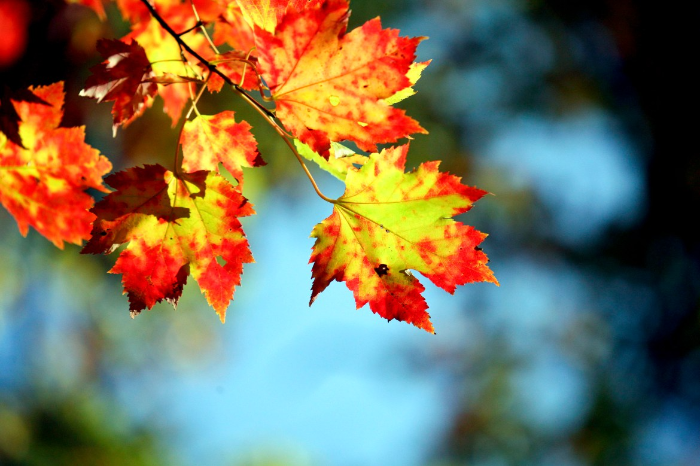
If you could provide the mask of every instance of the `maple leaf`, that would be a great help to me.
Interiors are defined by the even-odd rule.
[[[242,167],[253,167],[262,166],[266,164],[258,152],[256,140],[251,132],[251,126],[245,121],[239,123],[235,122],[233,111],[225,111],[213,116],[199,115],[193,120],[186,122],[182,134],[181,141],[183,153],[182,169],[188,172],[200,170],[218,170],[218,162],[222,162],[224,166],[242,185],[243,177]]]
[[[415,172],[404,173],[408,144],[373,154],[359,171],[347,173],[345,194],[336,201],[332,215],[316,226],[311,236],[317,238],[311,256],[313,281],[311,302],[334,280],[346,282],[347,287],[353,291],[358,309],[369,302],[372,311],[389,320],[395,319],[410,323],[429,332],[434,332],[422,293],[425,289],[407,269],[417,270],[436,285],[450,293],[454,293],[456,286],[479,281],[498,283],[487,265],[488,259],[478,246],[487,235],[450,218],[467,211],[487,192],[460,184],[460,178],[438,171],[439,162],[424,162]]]
[[[69,128],[59,128],[63,112],[64,93],[63,82],[19,93],[21,100],[12,103],[20,119],[18,133],[24,145],[20,146],[0,133],[0,202],[16,219],[21,235],[26,236],[30,225],[61,249],[65,241],[77,244],[88,238],[94,215],[87,211],[93,206],[93,198],[84,192],[88,187],[107,192],[102,183],[102,176],[112,169],[110,162],[97,151],[84,142],[85,135],[83,127]]]
[[[254,210],[237,188],[215,173],[202,171],[177,176],[159,165],[147,165],[143,168],[135,167],[109,176],[105,181],[116,190],[108,195],[91,210],[97,217],[93,225],[92,236],[81,253],[110,253],[123,243],[130,243],[121,253],[110,273],[121,274],[125,291],[128,295],[133,316],[163,300],[176,305],[189,274],[194,277],[209,303],[224,321],[227,308],[240,281],[243,265],[254,261],[238,218],[254,214]]]
[[[422,38],[398,37],[398,30],[382,29],[378,18],[369,21],[359,28],[345,35],[349,12],[347,0],[329,0],[319,6],[308,8],[302,11],[288,10],[273,34],[258,27],[256,33],[260,70],[277,105],[276,114],[293,135],[327,158],[331,141],[352,140],[363,150],[376,152],[376,144],[392,142],[415,133],[427,133],[416,121],[406,116],[404,111],[390,106],[383,100],[412,85],[407,75],[415,56],[416,47]]]
[[[112,109],[113,121],[113,130],[115,134],[118,127],[127,125],[143,113],[147,107],[152,104],[152,100],[158,91],[157,85],[149,80],[155,76],[150,62],[143,48],[138,42],[132,40],[130,44],[118,40],[102,39],[97,42],[97,50],[107,60],[90,68],[92,75],[88,78],[84,89],[79,92],[81,96],[97,99],[98,103],[104,101],[115,101]]]
[[[37,96],[31,91],[27,89],[22,89],[15,91],[11,91],[6,85],[1,96],[0,94],[0,133],[3,133],[10,141],[23,148],[27,149],[22,142],[19,133],[19,124],[21,119],[14,106],[11,101],[22,102],[26,102],[45,105],[50,105],[42,99]]]

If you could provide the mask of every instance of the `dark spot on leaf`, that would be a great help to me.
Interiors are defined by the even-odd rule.
[[[106,236],[107,234],[107,232],[106,231],[102,231],[100,234],[100,236]]]
[[[381,276],[387,275],[389,271],[389,267],[385,264],[380,264],[378,267],[374,268],[374,269],[378,276],[383,277]]]
[[[477,246],[475,248],[476,251],[482,251],[483,249],[481,247]]]
[[[239,206],[239,209],[246,205],[248,203],[248,199],[247,198],[243,198],[243,200]]]

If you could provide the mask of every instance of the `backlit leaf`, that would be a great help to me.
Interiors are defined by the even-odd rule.
[[[358,309],[368,302],[372,311],[389,320],[396,319],[410,323],[429,332],[434,332],[422,293],[424,288],[408,269],[418,271],[436,285],[453,294],[457,285],[482,281],[498,283],[487,265],[488,259],[478,246],[486,236],[473,228],[453,220],[453,216],[466,212],[486,192],[462,185],[458,177],[438,171],[439,162],[425,162],[415,172],[403,173],[408,145],[385,150],[379,154],[372,154],[360,171],[347,173],[345,194],[336,201],[332,215],[314,228],[311,236],[317,238],[311,255],[313,282],[311,302],[334,280],[346,282],[347,287],[353,291]]]
[[[92,232],[92,237],[82,252],[94,254],[112,252],[121,244],[130,243],[121,253],[110,273],[121,274],[125,292],[128,296],[133,316],[163,300],[176,305],[189,274],[194,277],[209,303],[224,321],[227,308],[240,281],[243,265],[254,261],[238,218],[254,214],[253,209],[237,188],[215,173],[203,171],[177,176],[159,165],[148,165],[143,168],[133,168],[111,175],[105,181],[116,190],[101,201],[92,210],[97,217]]]
[[[256,32],[260,70],[277,105],[276,114],[291,133],[327,159],[331,141],[352,140],[363,150],[376,152],[376,144],[392,142],[415,133],[426,132],[416,121],[406,116],[404,111],[390,106],[383,100],[412,85],[407,75],[415,56],[415,50],[422,38],[399,37],[397,30],[382,29],[379,19],[373,19],[349,33],[345,34],[349,12],[347,0],[329,0],[320,6],[299,11],[289,10],[273,34],[259,28]]]
[[[19,131],[24,148],[0,134],[0,202],[16,219],[21,234],[26,235],[30,225],[61,249],[65,241],[77,244],[88,238],[94,215],[88,211],[93,205],[93,198],[84,192],[88,187],[107,192],[102,183],[102,176],[112,168],[110,162],[97,151],[84,142],[85,135],[83,127],[69,128],[59,128],[63,112],[64,93],[62,82],[28,91],[35,97],[13,103],[20,120]]]
[[[251,127],[247,122],[236,123],[233,111],[225,111],[213,116],[199,115],[193,120],[186,122],[182,134],[181,140],[183,155],[182,168],[189,173],[200,170],[218,170],[218,163],[222,162],[224,166],[242,185],[243,177],[242,167],[253,167],[266,165],[257,150],[257,142],[250,131]]]

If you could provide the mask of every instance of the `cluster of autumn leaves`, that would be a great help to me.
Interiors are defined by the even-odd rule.
[[[239,219],[255,212],[242,193],[244,169],[264,165],[249,124],[236,121],[233,110],[204,116],[195,107],[201,92],[218,93],[226,86],[255,108],[272,124],[300,161],[305,157],[345,183],[347,191],[338,199],[327,199],[333,206],[333,213],[314,228],[312,301],[334,280],[345,282],[354,295],[358,309],[368,303],[372,311],[389,320],[398,319],[433,333],[421,284],[409,271],[415,270],[451,294],[459,284],[481,281],[497,283],[479,246],[486,235],[451,218],[470,209],[486,192],[463,185],[458,177],[438,171],[438,162],[427,162],[411,173],[404,173],[408,144],[377,151],[377,144],[393,143],[426,130],[393,104],[413,94],[413,86],[428,63],[413,63],[420,38],[402,38],[396,30],[384,29],[377,18],[347,33],[348,0],[114,0],[125,19],[131,22],[131,33],[119,40],[99,40],[97,47],[105,61],[93,67],[81,95],[112,104],[114,131],[138,118],[159,96],[175,126],[191,106],[179,133],[181,153],[174,172],[156,164],[132,168],[107,176],[104,187],[101,177],[112,169],[108,160],[84,142],[84,128],[59,128],[64,97],[62,83],[5,93],[0,100],[0,201],[16,220],[23,235],[30,224],[60,248],[64,241],[79,244],[88,239],[82,253],[109,253],[127,242],[110,273],[120,273],[133,315],[165,299],[175,305],[190,274],[223,321],[246,262],[254,262]],[[104,16],[103,2],[96,0],[72,0],[84,4]],[[93,188],[109,193],[95,206],[86,189]],[[371,155],[353,152],[340,142],[350,141]],[[222,165],[239,183],[233,186],[219,172]],[[250,97],[259,91],[261,100],[274,102],[274,111]]]

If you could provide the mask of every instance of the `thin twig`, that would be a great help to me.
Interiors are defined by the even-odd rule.
[[[196,20],[204,35],[209,43],[211,47],[218,56],[219,51],[213,42],[204,26],[204,24],[201,20],[193,0],[190,0],[190,3],[195,16]]]
[[[179,46],[185,50],[198,60],[210,70],[220,76],[226,83],[234,88],[240,94],[248,95],[238,87],[239,86],[223,73],[214,65],[204,58],[190,47],[187,43],[183,41],[167,22],[163,19],[153,6],[148,0],[141,0],[154,18],[160,25],[164,29],[178,42]],[[261,104],[253,99],[251,99],[255,106],[271,118],[274,118],[274,114]]]
[[[192,27],[184,31],[179,33],[178,36],[182,36],[204,25],[203,24],[199,19],[197,19],[197,23]]]
[[[286,133],[272,117],[268,116],[268,114],[260,111],[257,105],[252,106],[262,115],[275,130],[294,154],[299,162],[318,196],[329,203],[336,204],[337,200],[328,197],[323,194],[314,179],[303,159],[296,149],[290,138]],[[235,87],[234,90],[240,94],[248,103],[256,102],[252,98]]]

